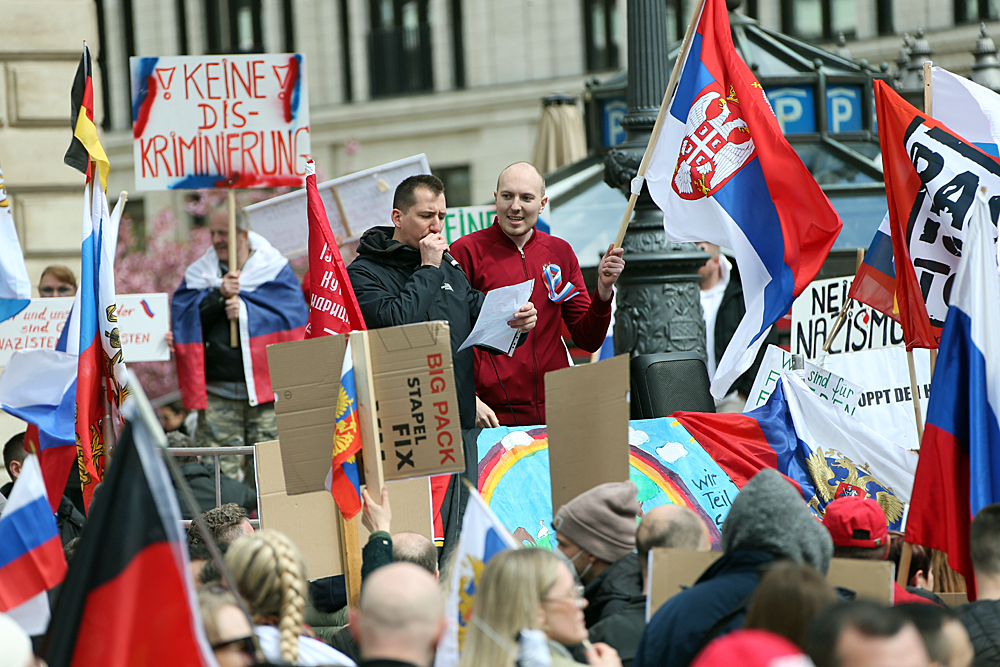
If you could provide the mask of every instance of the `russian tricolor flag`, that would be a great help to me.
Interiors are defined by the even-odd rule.
[[[950,566],[965,577],[970,599],[975,599],[975,584],[969,548],[969,533],[972,517],[985,506],[1000,501],[1000,312],[1000,279],[997,272],[997,250],[992,241],[993,225],[986,196],[978,192],[969,234],[954,282],[932,381],[928,412],[914,486],[925,491],[913,497],[905,541],[941,550],[948,554]]]
[[[308,310],[299,283],[287,260],[263,237],[250,230],[248,240],[252,253],[239,274],[240,294],[239,331],[245,378],[251,406],[273,401],[266,351],[266,345],[303,339],[308,318]],[[184,405],[189,410],[204,409],[206,405],[204,345],[199,306],[205,297],[220,286],[223,281],[215,248],[209,248],[206,253],[189,267],[171,302],[171,313],[178,380]]]
[[[361,510],[360,481],[357,463],[357,453],[362,449],[362,444],[358,419],[358,409],[351,344],[348,339],[344,356],[335,415],[336,425],[332,451],[331,469],[326,481],[326,487],[331,493],[345,519],[351,519]]]
[[[771,325],[790,311],[792,301],[815,277],[842,228],[841,221],[826,196],[784,137],[760,85],[734,49],[725,1],[706,0],[682,68],[678,86],[663,118],[662,129],[649,162],[646,179],[650,194],[664,213],[666,237],[676,241],[706,241],[733,249],[740,269],[746,313],[719,364],[711,391],[719,399],[727,394],[731,385],[752,363]]]
[[[63,581],[67,568],[56,520],[47,498],[40,467],[36,456],[28,454],[0,519],[0,610],[12,616],[28,634],[34,636],[43,634],[47,629],[50,617],[47,591]]]
[[[91,179],[85,190],[82,236],[80,287],[56,349],[75,356],[78,362],[76,389],[76,436],[80,444],[81,474],[85,504],[89,507],[94,488],[102,480],[105,465],[103,436],[104,400],[106,396],[116,418],[128,394],[128,377],[124,362],[117,323],[114,275],[114,258],[125,195],[121,195],[113,211],[109,212],[107,198],[103,190]]]

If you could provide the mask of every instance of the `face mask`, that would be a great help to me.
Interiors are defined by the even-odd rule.
[[[581,555],[585,553],[581,548],[572,558],[567,558],[568,562],[572,564],[571,572],[576,573],[575,562]],[[590,570],[594,564],[592,560],[585,568],[583,572],[577,575],[577,579],[582,582],[583,579]]]

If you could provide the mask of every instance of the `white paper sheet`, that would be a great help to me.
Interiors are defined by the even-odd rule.
[[[519,332],[507,325],[517,311],[530,300],[534,282],[534,278],[522,283],[495,289],[487,293],[485,301],[475,325],[469,336],[457,350],[460,351],[475,345],[488,347],[511,356],[517,345]]]

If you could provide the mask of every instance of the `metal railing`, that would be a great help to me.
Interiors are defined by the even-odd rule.
[[[252,446],[243,446],[241,447],[197,447],[165,448],[166,453],[176,457],[189,456],[213,456],[213,463],[215,494],[215,507],[221,507],[222,503],[221,492],[221,477],[220,456],[233,455],[253,456],[253,463],[254,474],[258,479],[254,486],[258,519],[248,519],[255,530],[260,529],[260,521],[261,509],[259,485],[259,476],[257,476],[257,463],[256,448]],[[192,520],[181,520],[185,527],[189,526]]]

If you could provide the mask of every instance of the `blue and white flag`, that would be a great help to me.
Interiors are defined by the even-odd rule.
[[[21,247],[18,239],[2,173],[0,171],[0,323],[18,314],[30,303],[31,289]]]
[[[964,77],[959,76],[939,67],[932,67],[932,117],[946,125],[950,129],[988,154],[1000,157],[1000,95],[993,91]]]
[[[504,550],[519,548],[518,543],[493,513],[475,490],[470,490],[458,544],[455,550],[452,570],[448,585],[448,594],[445,610],[446,619],[448,624],[436,652],[434,667],[453,667],[457,665],[467,626],[470,622],[474,597],[478,586],[478,578],[485,564],[496,554]]]
[[[38,454],[52,510],[57,510],[70,471],[77,460],[77,450],[75,430],[76,396],[78,361],[77,355],[53,350],[14,351],[0,379],[0,409],[30,424],[26,439],[30,441],[37,437]],[[37,436],[33,436],[33,429],[37,429]]]

